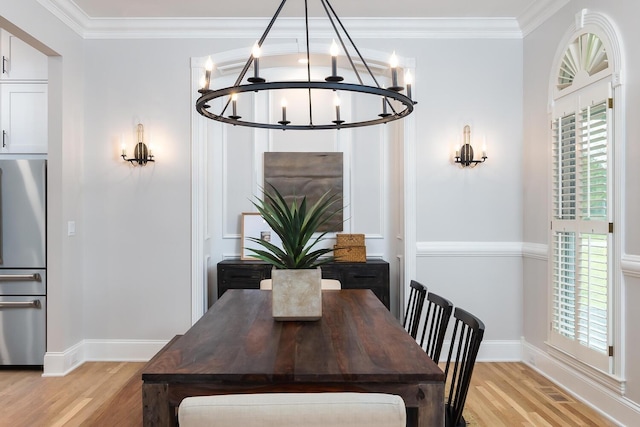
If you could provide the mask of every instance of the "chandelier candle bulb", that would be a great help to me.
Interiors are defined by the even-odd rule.
[[[392,76],[392,86],[397,86],[397,58],[394,51],[391,57],[390,66],[391,66]]]
[[[336,121],[340,121],[340,100],[337,96],[334,101],[335,108],[336,114]]]
[[[232,94],[231,98],[232,102],[232,115],[236,117],[237,117],[237,94]]]
[[[213,63],[210,57],[209,57],[206,62],[205,67],[205,72],[204,83],[201,87],[205,90],[209,90],[210,84],[211,74],[213,67]]]
[[[412,81],[412,76],[410,70],[407,70],[406,74],[405,72],[405,82],[407,90],[407,96],[408,98],[412,98],[412,93],[411,89]]]
[[[282,122],[287,121],[286,113],[287,103],[285,99],[282,99],[281,105],[282,109]]]
[[[330,49],[331,63],[331,75],[325,78],[325,81],[330,82],[340,82],[345,79],[342,77],[337,75],[337,57],[340,51],[338,46],[333,39]]]
[[[384,118],[390,116],[391,114],[389,113],[387,108],[388,100],[387,98],[382,98],[382,113],[377,116]]]
[[[403,88],[404,87],[398,86],[398,76],[397,71],[398,63],[398,59],[396,55],[395,50],[391,55],[389,63],[390,63],[392,82],[391,87],[387,88],[390,90],[398,92],[402,90]]]
[[[336,76],[337,74],[337,56],[339,52],[339,49],[335,41],[333,39],[330,50],[331,58],[331,62],[332,76]]]
[[[257,41],[253,46],[252,53],[254,69],[254,76],[249,78],[248,77],[248,81],[252,83],[264,83],[266,80],[263,78],[259,77],[259,59],[261,55],[261,50],[260,46]]]

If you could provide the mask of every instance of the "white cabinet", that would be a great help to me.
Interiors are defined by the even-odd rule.
[[[48,77],[48,59],[46,55],[32,47],[17,37],[14,36],[5,30],[0,29],[0,51],[2,58],[0,80],[39,80],[46,81]]]
[[[0,28],[0,53],[1,57],[0,90],[0,126],[1,138],[0,153],[47,153],[48,146],[47,141],[48,128],[47,124],[48,98],[47,94],[48,64],[47,56],[5,30]]]
[[[0,126],[2,133],[2,144],[0,148],[1,153],[47,153],[47,135],[48,131],[47,118],[47,107],[48,103],[47,92],[48,85],[44,83],[12,83],[0,82]]]

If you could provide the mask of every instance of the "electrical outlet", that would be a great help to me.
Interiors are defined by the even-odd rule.
[[[68,221],[68,231],[68,236],[75,236],[76,232],[76,225],[75,221]]]

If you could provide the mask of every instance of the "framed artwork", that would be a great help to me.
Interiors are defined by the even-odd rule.
[[[282,243],[279,237],[271,228],[259,213],[242,213],[241,250],[241,260],[257,260],[254,254],[248,249],[263,249],[263,247],[257,243],[248,238],[253,238],[265,240],[280,248],[282,247]]]
[[[312,205],[327,191],[336,194],[343,199],[343,153],[339,152],[264,152],[264,181],[265,189],[268,189],[268,184],[273,185],[283,196],[288,203],[303,196],[307,196],[307,203]],[[317,229],[321,232],[327,231],[334,232],[343,231],[343,212],[340,212],[322,226]]]

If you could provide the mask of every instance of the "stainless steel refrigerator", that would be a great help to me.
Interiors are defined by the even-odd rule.
[[[46,159],[0,159],[0,366],[42,366],[46,347],[46,165]]]

